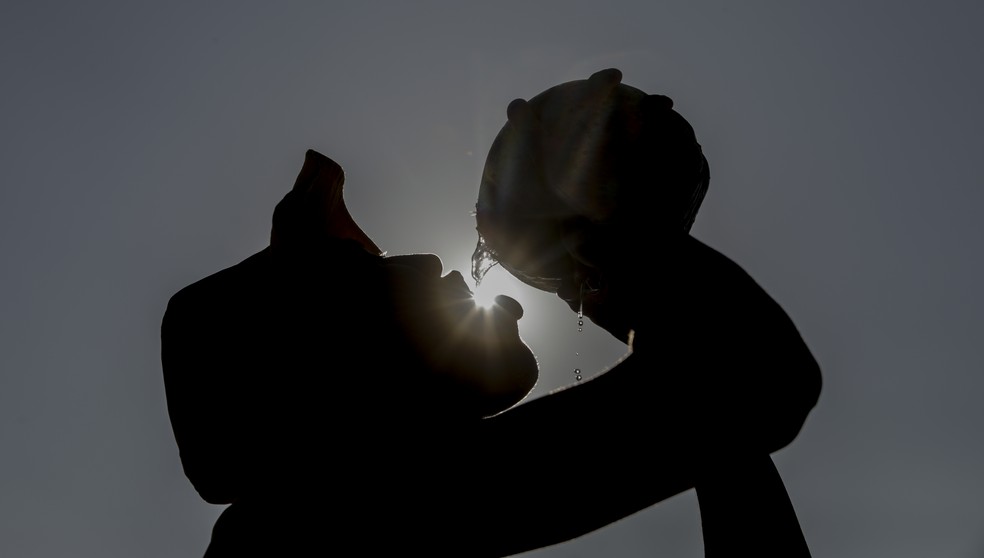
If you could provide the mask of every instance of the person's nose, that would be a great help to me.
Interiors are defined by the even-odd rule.
[[[464,293],[471,297],[473,293],[468,286],[460,272],[456,270],[453,270],[441,279],[445,286],[453,291]]]

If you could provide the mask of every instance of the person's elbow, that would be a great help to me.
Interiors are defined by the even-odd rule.
[[[768,434],[766,442],[770,454],[788,446],[799,436],[808,417],[817,404],[822,390],[822,374],[818,363],[811,353],[804,347],[794,359],[787,361],[781,372],[784,379],[782,389],[774,395],[774,401],[772,407],[776,412],[770,417],[766,417],[767,423],[764,429]]]

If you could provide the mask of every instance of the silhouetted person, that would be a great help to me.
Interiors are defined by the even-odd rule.
[[[536,361],[517,333],[522,307],[504,296],[488,315],[477,310],[457,272],[444,276],[440,260],[431,255],[385,256],[349,217],[341,197],[342,170],[328,158],[310,151],[296,183],[274,212],[271,246],[236,265],[188,286],[171,298],[162,325],[162,357],[169,412],[186,474],[205,501],[229,505],[215,525],[207,556],[283,556],[349,552],[367,555],[420,552],[433,556],[504,556],[562,542],[604,526],[702,482],[718,479],[725,518],[733,504],[731,474],[756,482],[764,467],[753,466],[793,440],[818,397],[820,371],[784,312],[733,263],[692,239],[671,244],[681,248],[659,252],[661,261],[682,264],[670,298],[664,283],[639,286],[661,309],[641,323],[614,300],[620,283],[603,274],[589,280],[590,288],[613,293],[595,306],[585,298],[585,313],[625,341],[622,321],[605,322],[606,307],[637,332],[636,350],[596,378],[520,404],[536,382]],[[487,244],[503,264],[513,261],[501,245]],[[705,530],[714,524],[699,491]],[[637,305],[653,310],[637,290],[628,290]],[[786,517],[771,506],[762,521]],[[480,200],[479,222],[489,216]]]
[[[706,556],[809,556],[809,551],[782,482],[768,454],[792,441],[821,390],[819,368],[787,315],[738,265],[688,234],[709,184],[709,167],[691,126],[673,107],[672,100],[621,83],[621,72],[610,68],[588,78],[552,87],[528,101],[517,99],[508,106],[508,121],[493,143],[485,166],[476,212],[479,243],[473,258],[473,275],[477,281],[497,262],[528,285],[554,294],[632,348],[632,354],[599,379],[605,381],[629,367],[649,375],[646,388],[625,396],[624,404],[648,409],[665,422],[648,420],[645,428],[623,427],[637,434],[633,443],[645,443],[647,428],[658,425],[671,431],[652,436],[653,451],[691,463],[685,477],[694,483],[700,503]]]
[[[270,246],[240,263],[182,289],[171,298],[162,325],[162,358],[168,407],[184,470],[201,496],[210,503],[231,504],[216,523],[208,556],[280,555],[331,549],[345,541],[369,544],[382,530],[386,544],[397,544],[389,537],[413,524],[413,517],[390,516],[400,506],[399,491],[386,487],[395,481],[426,482],[426,476],[409,477],[418,459],[423,464],[438,455],[425,449],[433,442],[448,443],[447,426],[471,422],[511,406],[529,393],[537,378],[537,362],[518,334],[517,322],[523,311],[516,301],[502,297],[490,311],[479,311],[460,273],[442,275],[442,263],[430,254],[386,257],[351,218],[342,199],[343,170],[329,158],[310,150],[294,187],[275,209]]]

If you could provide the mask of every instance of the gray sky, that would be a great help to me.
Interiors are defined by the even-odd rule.
[[[437,252],[448,269],[466,270],[475,241],[473,207],[484,157],[511,100],[607,67],[619,67],[630,85],[671,96],[695,128],[711,165],[712,185],[692,233],[740,263],[784,306],[817,356],[826,376],[822,400],[797,440],[775,456],[816,557],[984,557],[984,404],[984,312],[981,249],[982,170],[984,5],[977,2],[416,2],[5,2],[0,5],[0,252],[4,260],[0,288],[0,555],[7,557],[200,557],[220,508],[201,502],[182,474],[166,413],[159,357],[159,325],[168,297],[182,286],[241,260],[266,245],[272,208],[293,182],[308,147],[339,160],[347,172],[346,203],[371,237],[388,253]],[[696,499],[687,493],[580,540],[527,554],[543,558],[702,556]],[[521,330],[544,366],[536,396],[570,381],[574,365],[597,372],[623,350],[593,327],[578,335],[574,317],[559,300],[501,281],[527,307]]]

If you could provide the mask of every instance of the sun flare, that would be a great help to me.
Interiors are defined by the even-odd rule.
[[[525,308],[526,306],[524,289],[529,289],[499,266],[490,269],[480,284],[474,290],[474,299],[479,306],[487,309],[492,307],[496,296],[503,294],[513,298]]]

